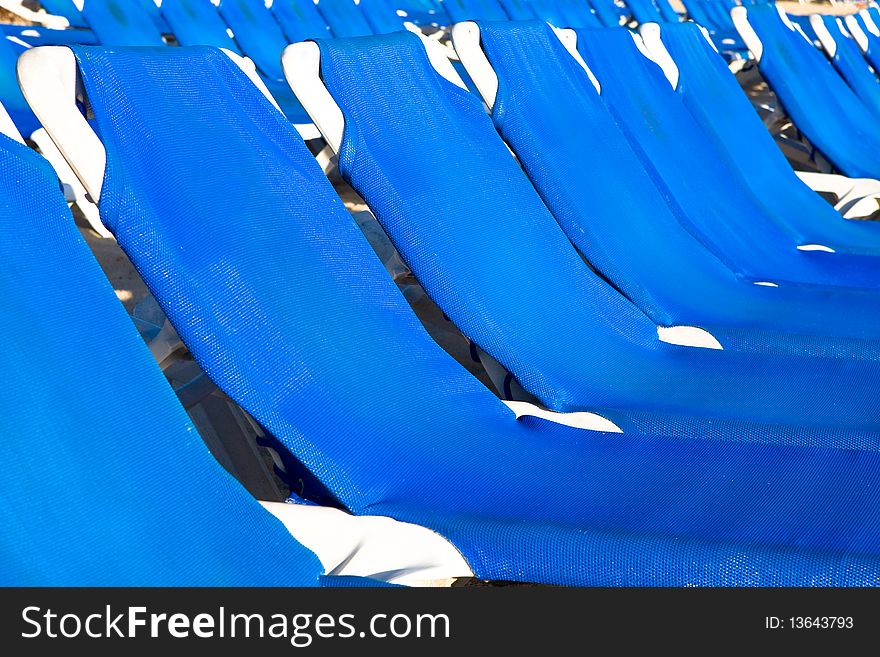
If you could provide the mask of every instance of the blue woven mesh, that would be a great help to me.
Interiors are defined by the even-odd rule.
[[[592,0],[590,4],[601,24],[607,27],[614,27],[620,24],[621,13],[619,12],[617,7],[612,0]]]
[[[880,69],[880,38],[867,29],[866,23],[860,14],[854,14],[855,20],[861,28],[867,40],[867,50],[863,53],[865,58],[876,71]]]
[[[531,2],[527,0],[498,0],[510,20],[534,20],[536,16],[532,8]]]
[[[5,233],[16,237],[0,242],[0,365],[4,383],[0,388],[0,526],[0,585],[9,586],[114,585],[315,585],[322,570],[314,555],[294,541],[280,523],[266,513],[212,458],[143,344],[77,230],[49,164],[31,150],[0,135],[0,222]]]
[[[556,410],[599,408],[623,425],[700,436],[712,420],[651,415],[664,413],[813,426],[791,433],[794,439],[848,441],[829,427],[861,427],[855,444],[874,444],[878,415],[864,403],[863,390],[849,392],[850,376],[871,377],[876,365],[851,362],[810,363],[796,358],[757,358],[751,355],[672,346],[657,340],[656,324],[598,276],[582,261],[495,131],[477,98],[435,74],[417,37],[408,33],[377,37],[319,42],[322,53],[322,77],[345,117],[345,130],[339,156],[339,172],[365,199],[428,294],[463,332],[514,374],[525,389]],[[788,435],[783,427],[751,428],[720,423],[718,432],[743,440]],[[815,385],[827,390],[805,405],[803,394]]]
[[[162,34],[150,16],[139,3],[131,2],[131,0],[89,0],[83,7],[82,14],[101,43],[108,46],[143,46],[164,45]]]
[[[100,210],[190,349],[212,378],[275,436],[279,446],[306,464],[343,504],[357,513],[382,514],[425,525],[447,537],[462,551],[478,577],[567,584],[626,585],[835,585],[880,583],[880,500],[874,493],[880,474],[880,458],[871,452],[603,434],[569,429],[530,418],[517,422],[498,401],[429,339],[288,123],[284,122],[221,54],[207,49],[126,52],[79,48],[75,50],[109,160]]]
[[[749,280],[792,284],[830,285],[875,288],[880,280],[880,262],[874,258],[856,255],[797,251],[795,240],[785,232],[777,219],[755,199],[751,190],[741,181],[724,156],[696,123],[656,64],[640,53],[630,34],[624,29],[579,30],[578,48],[602,85],[602,96],[635,150],[658,182],[683,210],[685,224],[689,231],[734,271]]]
[[[184,46],[207,45],[227,49],[238,54],[242,54],[234,39],[227,34],[227,27],[210,0],[163,0],[161,10],[179,43]]]
[[[320,0],[317,6],[320,13],[324,18],[334,37],[350,37],[371,35],[373,31],[358,7],[352,0]]]
[[[880,178],[880,129],[875,116],[849,88],[825,57],[799,35],[786,27],[782,22],[773,4],[749,7],[748,20],[763,43],[763,54],[759,63],[760,71],[799,130],[841,171],[851,177]]]
[[[764,205],[771,207],[777,216],[786,220],[785,228],[800,244],[819,243],[843,252],[880,254],[880,224],[846,220],[797,177],[732,74],[722,60],[712,49],[695,26],[686,24],[663,26],[662,40],[679,68],[679,80],[676,90],[691,114],[704,130],[727,155],[730,162]]]
[[[677,218],[678,206],[667,204],[615,123],[589,79],[547,26],[539,23],[481,23],[482,45],[500,81],[492,116],[497,129],[514,151],[542,198],[572,242],[600,272],[659,325],[692,325],[709,329],[726,348],[796,354],[830,355],[880,359],[880,318],[873,293],[808,289],[801,286],[765,287],[743,282],[687,232]],[[779,154],[788,176],[840,225],[845,223],[824,201],[802,185]],[[727,97],[707,85],[704,95],[711,104],[726,104]],[[695,26],[680,25],[701,42],[710,49]],[[880,226],[852,226],[875,236]],[[716,53],[711,51],[711,63],[727,69]],[[682,68],[682,87],[692,89]],[[740,148],[748,133],[744,130],[735,148]],[[737,122],[723,121],[736,131]],[[757,129],[767,134],[759,120]],[[777,184],[768,178],[765,187]]]
[[[403,22],[405,19],[397,15],[396,11],[395,4],[392,0],[361,0],[358,6],[363,15],[371,28],[371,33],[379,34],[388,33],[404,29]]]
[[[847,83],[856,95],[875,116],[880,110],[880,81],[874,71],[865,59],[859,47],[853,39],[842,34],[836,23],[836,17],[830,16],[821,16],[823,22],[834,39],[837,46],[835,53],[831,60],[832,64],[840,75]]]
[[[330,29],[318,10],[313,0],[275,0],[272,6],[271,11],[281,27],[287,39],[291,43],[312,39],[331,36]]]
[[[507,20],[507,15],[498,0],[444,0],[443,4],[453,23],[474,20],[483,20],[500,21]]]

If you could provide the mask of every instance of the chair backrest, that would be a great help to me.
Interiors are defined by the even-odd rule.
[[[110,46],[161,46],[165,44],[160,31],[151,17],[139,3],[134,3],[129,0],[89,0],[84,4],[82,14],[101,43]]]
[[[508,20],[507,13],[498,0],[444,0],[443,4],[453,23],[471,20],[480,20],[501,21]],[[533,5],[532,9],[534,12],[535,8]],[[533,4],[531,0],[529,4]]]
[[[796,249],[797,244],[770,212],[761,206],[718,148],[695,121],[658,66],[641,52],[631,35],[623,29],[578,30],[578,49],[602,85],[602,96],[635,150],[658,182],[685,212],[687,229],[729,267],[747,280],[798,283],[835,284],[837,272],[817,265],[812,258]]]
[[[502,7],[510,20],[534,20],[536,16],[531,4],[528,0],[499,0]]]
[[[224,48],[241,55],[239,47],[227,31],[227,27],[210,0],[163,0],[161,10],[179,43],[184,46],[204,45]]]
[[[0,584],[33,586],[296,585],[316,584],[322,569],[315,556],[297,543],[211,456],[129,319],[75,225],[50,165],[34,151],[0,134],[0,158],[2,162],[0,224],[15,237],[0,244],[0,307],[6,320],[0,324],[0,369],[6,382],[0,391],[0,432],[4,437],[0,458],[0,524]]]
[[[324,38],[332,36],[330,28],[312,0],[274,0],[271,10],[282,29],[287,40],[291,43],[318,38]]]
[[[138,4],[142,8],[144,12],[148,14],[159,32],[163,34],[171,33],[170,27],[164,18],[159,7],[154,0],[135,0],[134,4]]]
[[[318,10],[325,20],[334,36],[340,38],[371,35],[373,30],[358,6],[351,0],[320,0],[317,4]]]
[[[880,130],[874,116],[837,73],[829,61],[809,43],[783,23],[774,5],[760,4],[748,8],[748,21],[763,44],[763,52],[759,62],[761,72],[800,131],[838,168],[851,177],[880,177]]]
[[[842,32],[838,24],[838,18],[831,16],[819,16],[827,34],[831,39],[834,45],[828,44],[833,49],[833,55],[827,52],[836,70],[862,102],[874,113],[880,112],[880,81],[861,51],[858,45],[849,35]]]
[[[775,142],[740,85],[723,60],[712,48],[694,24],[684,23],[676,25],[664,25],[661,33],[662,41],[677,66],[679,77],[676,91],[690,112],[706,133],[729,157],[729,161],[734,164],[765,199],[782,198],[794,223],[789,226],[803,235],[836,246],[833,236],[842,241],[849,239],[853,245],[875,246],[880,236],[871,237],[871,226],[846,221],[827,203],[802,183]],[[816,235],[827,235],[830,242],[822,241]]]
[[[379,34],[388,33],[405,29],[403,24],[404,18],[397,15],[397,11],[393,0],[360,0],[359,7],[361,12],[370,26],[374,34]]]
[[[613,0],[591,0],[590,3],[597,17],[602,24],[607,27],[616,27],[620,25],[621,13],[613,2]]]
[[[221,0],[218,8],[220,13],[233,32],[242,52],[252,60],[264,75],[272,79],[279,80],[283,78],[280,61],[282,52],[288,44],[288,40],[261,0]]]

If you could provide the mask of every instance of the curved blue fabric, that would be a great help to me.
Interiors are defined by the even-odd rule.
[[[880,178],[880,129],[875,114],[866,107],[839,76],[827,59],[799,35],[789,29],[782,23],[774,5],[755,5],[748,8],[748,20],[763,43],[764,50],[759,65],[762,74],[797,127],[809,140],[839,170],[849,177]]]
[[[404,18],[397,15],[395,6],[391,0],[361,0],[358,6],[372,30],[372,33],[379,34],[388,33],[405,29],[403,25]]]
[[[668,0],[653,0],[660,14],[666,22],[680,22],[681,19],[678,13],[671,5]]]
[[[581,27],[601,27],[602,23],[594,13],[592,7],[587,4],[586,0],[537,0],[539,5],[554,2],[558,6],[565,23],[561,26],[574,28]],[[532,0],[533,4],[536,0]]]
[[[129,0],[88,0],[83,7],[82,14],[100,43],[107,46],[159,46],[164,44],[161,33],[150,16],[139,3],[134,3]]]
[[[621,14],[616,5],[614,5],[613,0],[591,0],[590,4],[600,22],[607,27],[615,27],[620,25]]]
[[[18,54],[9,41],[4,38],[0,38],[0,102],[7,111],[19,131],[23,136],[28,137],[41,126],[24,98],[18,82],[16,69]]]
[[[877,223],[846,220],[818,195],[799,179],[778,147],[740,86],[723,61],[712,49],[693,24],[663,25],[661,36],[664,44],[678,67],[679,79],[676,91],[699,125],[729,157],[729,161],[740,173],[743,180],[754,191],[756,198],[779,218],[798,244],[822,244],[841,252],[880,254],[880,227]]]
[[[78,231],[50,165],[30,149],[0,135],[0,221],[6,234],[16,236],[0,243],[0,356],[4,384],[0,390],[0,497],[0,586],[315,586],[323,570],[315,556],[299,544],[212,457],[144,345]]]
[[[335,37],[351,37],[372,35],[373,31],[363,14],[353,0],[320,0],[317,7]]]
[[[272,13],[282,29],[287,40],[291,43],[295,43],[311,39],[333,36],[330,29],[323,17],[318,10],[313,0],[275,0],[271,8]]]
[[[443,5],[450,17],[453,23],[476,20],[500,21],[504,21],[508,19],[507,15],[498,0],[444,0]]]
[[[852,38],[841,33],[835,17],[829,16],[821,16],[822,20],[837,45],[834,56],[830,58],[832,64],[856,95],[875,116],[880,116],[880,80],[863,55],[859,47]]]
[[[284,75],[281,66],[281,54],[289,43],[278,24],[272,17],[261,0],[222,0],[218,8],[220,14],[232,31],[243,52],[252,59],[264,76],[272,80],[283,81]],[[193,44],[197,45],[215,45],[213,44]]]
[[[139,5],[146,14],[149,15],[155,26],[158,31],[163,34],[171,33],[171,30],[159,8],[153,0],[135,0],[135,4]]]
[[[41,0],[40,4],[50,14],[62,16],[68,19],[71,26],[80,27],[89,27],[82,14],[72,0]]]
[[[537,17],[532,8],[531,3],[527,0],[498,0],[510,20],[533,20]]]
[[[623,135],[585,73],[546,26],[532,23],[481,24],[482,45],[500,81],[492,118],[506,143],[513,149],[527,174],[565,233],[600,273],[659,325],[690,325],[708,329],[726,349],[798,355],[806,354],[880,360],[880,314],[876,309],[876,293],[854,294],[788,286],[773,288],[753,285],[738,278],[684,229],[675,214],[681,210],[667,203]],[[696,25],[664,26],[664,35],[687,31],[709,48]],[[704,91],[717,103],[726,107],[727,98],[708,85]],[[710,50],[713,60],[726,69],[717,54]],[[843,221],[823,200],[816,200]],[[724,112],[716,116],[726,126]],[[683,68],[682,85],[689,85]],[[768,173],[768,185],[775,184]]]
[[[877,288],[880,260],[856,254],[798,251],[796,241],[784,231],[785,219],[778,219],[757,200],[713,142],[694,120],[657,65],[641,53],[628,32],[622,29],[578,30],[578,49],[602,85],[602,97],[645,165],[665,191],[683,209],[682,220],[689,231],[738,275],[752,282],[770,281],[778,284]]]
[[[626,429],[699,436],[709,430],[738,439],[780,439],[784,435],[836,440],[832,426],[856,428],[860,445],[878,440],[876,411],[867,409],[861,387],[856,395],[835,386],[824,398],[803,404],[803,391],[841,376],[840,386],[852,376],[873,378],[876,367],[873,363],[818,361],[678,347],[657,340],[657,325],[597,275],[581,259],[507,149],[475,97],[435,74],[416,36],[401,34],[364,39],[321,41],[322,77],[345,117],[345,131],[338,161],[340,174],[364,198],[430,297],[464,333],[509,370],[525,388],[553,410],[598,409]],[[762,425],[767,422],[807,425],[794,431]]]
[[[822,47],[815,32],[811,24],[809,15],[802,15],[786,14],[789,21],[794,24],[797,24],[806,35],[813,43],[815,47],[820,48]]]
[[[662,22],[666,19],[655,5],[653,0],[626,0],[626,4],[630,9],[637,22],[641,24],[653,22]]]
[[[245,54],[253,61],[269,91],[289,120],[296,124],[310,124],[311,120],[284,79],[281,63],[281,55],[288,42],[277,23],[260,0],[223,0],[215,11],[206,0],[178,0],[194,12],[199,11],[197,17],[180,9],[167,17],[176,30],[178,24],[185,28],[182,45],[205,45],[217,47],[229,39],[223,20],[231,28],[239,47],[232,50]],[[207,19],[206,13],[211,10],[224,20]]]
[[[585,585],[863,585],[880,583],[880,501],[875,494],[880,464],[874,452],[617,435],[580,431],[532,419],[516,421],[508,410],[430,339],[395,287],[297,135],[220,53],[202,48],[131,52],[76,48],[83,79],[109,159],[100,205],[102,214],[197,359],[217,383],[275,436],[279,448],[299,459],[353,512],[387,515],[430,527],[453,541],[480,578]],[[213,153],[211,167],[198,166],[206,151]],[[381,38],[407,43],[405,34]]]
[[[865,58],[874,69],[876,71],[880,70],[880,36],[875,35],[868,29],[866,24],[860,13],[854,14],[856,21],[861,28],[867,40],[867,50],[863,54]]]
[[[179,43],[184,46],[207,45],[227,49],[238,54],[242,54],[238,45],[227,32],[227,27],[210,0],[163,0],[161,10]]]

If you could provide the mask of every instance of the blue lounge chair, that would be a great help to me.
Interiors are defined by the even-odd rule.
[[[313,0],[275,0],[272,5],[271,10],[282,29],[289,43],[293,43],[305,40],[333,36],[325,20],[318,10]]]
[[[601,23],[607,27],[615,27],[621,25],[622,21],[626,18],[625,11],[621,10],[614,4],[613,0],[591,0],[589,4],[592,6],[595,14]]]
[[[848,16],[844,20],[847,28],[861,49],[865,58],[870,64],[875,71],[880,70],[880,29],[875,25],[870,17],[864,9],[861,12]]]
[[[444,0],[443,5],[452,22],[454,23],[469,20],[478,20],[503,21],[508,20],[507,13],[498,0]],[[535,11],[534,6],[531,10]],[[530,0],[529,4],[533,4]]]
[[[97,38],[103,45],[122,46],[161,46],[165,45],[161,32],[152,18],[141,3],[128,0],[88,0],[83,6],[82,14]]]
[[[48,13],[66,18],[72,27],[84,28],[89,27],[87,22],[83,17],[81,12],[74,3],[73,0],[41,0],[40,4]]]
[[[39,123],[22,95],[16,76],[16,65],[19,53],[8,40],[0,37],[0,100],[6,109],[20,133],[29,137],[34,131],[40,128]]]
[[[299,586],[316,584],[323,570],[314,555],[295,541],[211,456],[126,314],[79,233],[59,191],[55,173],[36,152],[0,134],[2,206],[0,221],[7,233],[16,235],[0,244],[0,306],[5,319],[0,328],[0,366],[8,383],[0,394],[0,432],[5,436],[0,456],[0,524],[0,586]]]
[[[558,27],[601,27],[602,23],[585,0],[531,0],[531,5],[538,18],[546,21]]]
[[[533,20],[537,17],[532,7],[532,3],[527,0],[498,0],[507,16],[511,20]]]
[[[162,8],[165,17],[180,44],[185,46],[206,45],[226,48],[233,52],[247,55],[255,64],[264,83],[285,114],[305,137],[312,138],[316,136],[307,116],[283,80],[280,65],[280,54],[288,42],[277,23],[262,3],[249,0],[223,0],[216,10],[209,0],[165,0]],[[227,33],[227,24],[234,34],[235,40]]]
[[[404,24],[405,18],[398,15],[394,0],[361,0],[358,6],[360,10],[374,34],[388,33],[405,29]]]
[[[738,278],[685,230],[677,218],[678,206],[667,203],[612,118],[587,75],[545,25],[523,24],[485,24],[477,33],[467,26],[455,28],[454,41],[466,67],[475,68],[472,46],[463,39],[479,39],[499,82],[496,96],[483,92],[498,131],[514,152],[560,226],[593,267],[660,326],[697,326],[709,331],[728,350],[863,357],[869,352],[878,357],[880,318],[872,308],[874,295],[830,295],[799,287],[758,287]],[[671,34],[694,31],[702,44],[710,48],[694,23],[664,27]],[[726,98],[710,86],[704,90],[716,103],[726,106]],[[819,197],[804,188],[811,195],[843,224],[843,220]],[[849,301],[861,307],[858,319],[846,309]],[[721,58],[713,51],[714,61],[732,78]],[[701,81],[689,79],[688,89]],[[842,314],[852,321],[839,321]]]
[[[762,204],[769,207],[777,217],[786,218],[786,230],[801,244],[815,243],[827,245],[839,252],[880,254],[880,224],[843,220],[839,214],[797,177],[732,74],[693,24],[663,25],[659,32],[662,42],[675,64],[678,77],[676,91],[692,115],[719,148],[728,154],[730,163],[736,167]],[[645,33],[646,45],[651,48],[653,39]]]
[[[740,276],[753,282],[773,282],[779,284],[876,288],[879,261],[873,256],[843,253],[829,253],[830,246],[821,244],[799,244],[785,229],[788,219],[779,217],[763,206],[724,155],[694,120],[656,64],[643,54],[630,34],[622,30],[578,30],[578,49],[602,84],[602,97],[645,165],[666,192],[684,210],[681,216],[689,231]]]
[[[862,103],[823,55],[796,32],[785,25],[773,4],[760,4],[733,9],[733,18],[739,32],[758,62],[761,73],[797,127],[837,170],[852,178],[880,178],[880,131],[875,114]]]
[[[346,130],[339,152],[339,172],[365,200],[429,296],[465,334],[516,378],[525,390],[554,411],[597,410],[626,430],[644,430],[649,415],[655,428],[687,435],[708,416],[740,417],[763,425],[738,434],[778,436],[778,429],[764,426],[763,422],[806,424],[828,427],[835,410],[825,409],[806,421],[801,403],[795,416],[784,409],[804,386],[794,381],[812,371],[851,373],[865,366],[865,376],[876,367],[870,363],[807,363],[808,359],[768,357],[670,345],[658,339],[657,325],[585,265],[500,139],[478,101],[439,76],[425,61],[424,50],[416,37],[383,35],[372,39],[320,42],[322,79],[341,110]],[[772,400],[758,400],[763,368],[773,372],[773,386],[791,386],[789,393],[774,395]],[[862,399],[838,402],[851,410],[837,420],[845,427],[866,410]],[[874,436],[876,419],[866,419],[861,428]],[[720,434],[731,436],[732,425],[715,424]],[[873,308],[874,292],[864,297],[865,308]],[[652,387],[659,381],[670,382],[662,393]],[[413,113],[413,102],[432,109]],[[710,399],[703,394],[707,388],[717,391]],[[324,133],[329,145],[341,143]]]
[[[318,9],[335,37],[346,37],[363,36],[372,34],[373,30],[358,6],[354,4],[353,0],[321,0],[317,4]]]
[[[810,19],[821,45],[834,67],[859,99],[876,115],[880,115],[880,79],[863,54],[857,43],[853,40],[841,23],[841,19],[834,17],[815,14]]]
[[[350,511],[377,513],[425,525],[453,541],[481,578],[583,585],[863,585],[880,583],[880,501],[871,493],[880,474],[880,459],[875,452],[662,438],[581,431],[530,418],[520,420],[431,341],[398,292],[292,128],[220,52],[201,48],[134,52],[76,48],[85,89],[107,151],[106,177],[99,193],[103,215],[196,356],[226,392],[246,407],[286,453],[311,472],[304,494],[331,496]],[[145,134],[167,142],[158,168],[155,151],[141,148]],[[417,46],[416,36],[401,33],[377,39]],[[110,101],[111,88],[126,93],[125,105]],[[200,166],[206,147],[214,154],[210,167]],[[480,113],[476,100],[467,96],[467,106]]]

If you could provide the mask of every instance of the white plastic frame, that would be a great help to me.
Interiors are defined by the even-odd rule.
[[[810,24],[817,36],[822,47],[829,56],[833,58],[835,56],[838,46],[835,38],[828,29],[821,16],[817,14],[814,14],[809,17]]]
[[[848,15],[843,19],[847,30],[859,47],[862,52],[866,53],[869,47],[869,41],[867,36],[854,15]]]
[[[858,13],[865,25],[866,29],[870,32],[875,36],[880,37],[880,27],[878,27],[874,21],[872,15],[865,9],[861,9]]]
[[[66,18],[43,11],[37,12],[31,10],[23,6],[20,0],[0,0],[0,8],[4,9],[32,23],[44,26],[51,29],[64,29],[69,27],[69,22]]]
[[[742,6],[731,8],[730,15],[734,25],[741,38],[748,49],[754,57],[756,62],[760,62],[763,52],[763,46],[762,42],[748,21],[748,13],[746,7]]]

